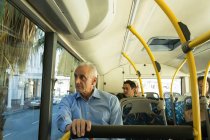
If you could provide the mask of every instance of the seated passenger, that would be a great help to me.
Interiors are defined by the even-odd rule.
[[[189,124],[193,125],[193,117],[192,106],[192,102],[191,97],[186,97],[184,101],[185,102],[176,102],[180,104],[179,105],[178,107],[177,105],[175,110],[179,111],[178,112],[176,115],[176,124],[182,125]],[[205,106],[204,104],[200,103],[200,115],[201,127],[203,140],[204,138],[205,140],[208,135],[207,136],[206,119],[206,111],[204,106]],[[197,81],[198,81],[199,94],[201,97],[203,81],[204,77],[202,76],[203,77],[198,77]],[[209,82],[206,88],[207,88],[207,94],[209,90]],[[207,81],[209,81],[209,78],[207,78]],[[184,112],[184,116],[183,114]]]
[[[204,76],[200,76],[200,78],[199,76],[197,80],[198,82],[199,96],[203,95],[202,94],[203,81],[204,77]],[[186,110],[185,113],[185,119],[187,122],[192,121],[193,117],[192,119],[193,115],[192,114],[192,109],[188,109],[190,110]],[[202,121],[206,120],[205,119],[205,113],[204,106],[201,106],[200,110],[201,120]],[[210,80],[207,76],[206,91],[206,96],[209,96],[209,84]],[[208,102],[209,105],[209,100],[207,100]]]
[[[62,132],[72,131],[74,135],[80,137],[84,136],[86,131],[91,131],[91,124],[100,125],[123,125],[122,119],[122,115],[121,111],[120,104],[116,96],[100,90],[96,89],[97,75],[97,71],[94,65],[90,63],[81,63],[76,69],[74,75],[75,79],[76,93],[67,96],[63,98],[59,105],[59,109],[57,119],[57,125],[58,129]]]
[[[122,98],[134,97],[134,94],[136,89],[136,85],[133,81],[129,80],[126,80],[123,84],[122,90],[123,88],[123,93],[119,93],[116,95],[120,101]]]
[[[202,95],[202,91],[203,83],[204,76],[200,76],[199,78],[198,76],[198,83],[199,95],[201,96]],[[206,88],[206,96],[210,96],[210,92],[209,94],[210,91],[209,90],[210,78],[207,77]]]

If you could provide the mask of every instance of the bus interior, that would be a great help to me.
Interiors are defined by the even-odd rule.
[[[205,140],[210,139],[210,127],[209,122],[210,114],[209,103],[210,89],[204,93],[207,80],[210,75],[209,69],[210,65],[210,0],[112,0],[0,0],[0,98],[0,139],[6,140],[21,139],[31,139],[48,140],[69,139],[70,134],[64,134],[58,131],[56,125],[56,115],[59,103],[64,96],[75,92],[74,77],[74,70],[79,63],[88,61],[94,64],[98,71],[97,88],[115,95],[122,92],[122,85],[125,80],[133,80],[138,86],[142,97],[127,98],[120,101],[125,125],[121,126],[92,126],[92,132],[86,137],[104,138],[117,138],[132,137],[145,139],[149,138],[164,139],[186,139]],[[204,77],[202,96],[199,97],[198,84],[197,79],[200,75]],[[186,112],[191,109],[193,113],[191,119],[186,118]],[[146,120],[139,120],[145,116]],[[200,111],[203,107],[204,112]]]

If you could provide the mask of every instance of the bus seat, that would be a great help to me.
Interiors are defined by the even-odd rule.
[[[208,135],[207,125],[210,124],[205,121],[208,121],[210,122],[210,115],[209,108],[207,108],[207,110],[205,110],[205,106],[200,100],[200,114],[201,126],[201,130],[203,139],[207,138],[209,134]],[[191,96],[189,97],[187,97],[184,102],[184,115],[186,123],[187,124],[191,124],[191,125],[193,124],[192,109],[192,100]],[[207,111],[208,116],[205,115],[206,111]],[[207,117],[207,120],[206,119]]]
[[[174,124],[174,121],[173,114],[175,114],[175,109],[173,108],[174,104],[174,103],[177,99],[179,95],[180,97],[180,93],[177,93],[173,92],[173,107],[172,104],[172,99],[170,97],[170,92],[165,92],[164,94],[166,109],[165,107],[165,112],[166,116],[167,124]]]
[[[126,98],[121,100],[121,106],[123,113],[123,121],[124,125],[163,125],[164,123],[164,121],[163,116],[159,115],[162,113],[158,112],[154,112],[155,109],[153,109],[158,103],[158,101],[144,98],[139,97],[135,97],[133,98]]]
[[[189,96],[182,95],[176,98],[178,99],[175,101],[175,112],[176,120],[176,124],[181,125],[181,124],[185,124],[184,112],[185,108],[185,99]]]
[[[192,121],[192,117],[187,116],[186,113],[187,112],[191,113],[192,115],[192,98],[191,97],[187,97],[184,102],[184,104],[185,118],[186,122],[191,122]],[[205,111],[205,107],[204,109],[205,105],[204,105],[200,102],[200,112],[201,118],[200,116],[201,121],[205,121],[206,120]],[[210,113],[209,116],[210,118]],[[208,108],[207,110],[209,110]],[[192,116],[191,114],[190,116]]]
[[[172,93],[168,92],[164,92],[164,98],[170,98],[170,94]],[[176,98],[180,96],[182,94],[175,92],[173,92],[173,97]]]
[[[165,102],[166,108],[165,109],[166,119],[168,124],[173,124],[173,110],[171,102],[171,99],[169,98],[165,98]]]
[[[146,98],[150,99],[159,100],[159,94],[154,92],[146,92],[144,93]]]

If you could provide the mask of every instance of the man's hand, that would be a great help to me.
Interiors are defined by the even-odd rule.
[[[66,127],[66,131],[67,131],[71,130],[74,135],[77,135],[77,137],[81,137],[85,135],[85,131],[88,131],[88,133],[91,129],[91,122],[88,120],[79,119],[75,119],[71,124],[72,125],[67,125]]]

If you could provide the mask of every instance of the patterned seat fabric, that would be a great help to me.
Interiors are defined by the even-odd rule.
[[[164,125],[163,117],[160,115],[160,111],[158,111],[157,106],[157,104],[155,103],[151,103],[153,113],[140,112],[136,113],[130,113],[130,112],[132,109],[132,103],[128,103],[130,104],[125,105],[123,109],[123,121],[124,125]]]
[[[174,124],[174,119],[175,109],[173,108],[175,105],[176,100],[181,96],[180,93],[173,92],[173,96],[174,100],[172,104],[171,94],[170,92],[166,92],[164,93],[165,101],[165,106],[166,104],[165,112],[166,116],[167,124],[172,125]]]
[[[172,124],[173,122],[173,112],[171,103],[171,99],[170,98],[166,98],[165,100],[165,104],[166,106],[165,111],[166,117],[168,124]]]
[[[175,108],[176,120],[176,124],[179,125],[185,124],[184,111],[184,104],[185,106],[184,101],[180,101],[175,103]]]

